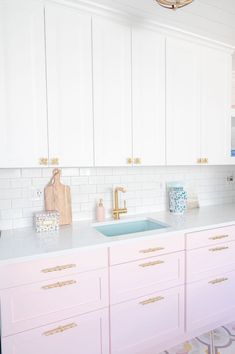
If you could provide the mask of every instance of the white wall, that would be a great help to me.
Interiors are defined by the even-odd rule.
[[[126,187],[128,192],[125,196],[127,200],[128,213],[131,214],[163,210],[167,209],[166,182],[179,180],[193,186],[197,189],[201,206],[206,205],[229,203],[235,201],[235,184],[231,184],[227,183],[227,176],[235,173],[235,166],[220,166],[216,167],[204,166],[197,166],[193,167],[160,167],[94,168],[68,168],[62,170],[63,182],[71,186],[72,193],[73,215],[74,220],[93,219],[95,206],[99,198],[103,198],[109,217],[111,213],[113,195],[112,194],[113,186],[122,185]],[[37,190],[43,191],[44,186],[50,181],[52,169],[0,169],[0,229],[4,229],[31,226],[34,212],[42,210],[44,205],[43,196],[37,199],[36,194]]]

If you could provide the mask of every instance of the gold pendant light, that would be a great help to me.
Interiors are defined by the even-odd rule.
[[[195,0],[156,0],[158,4],[166,8],[175,10],[176,9],[183,7],[193,2]]]

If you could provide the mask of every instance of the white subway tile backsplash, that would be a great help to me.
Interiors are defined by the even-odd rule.
[[[62,168],[62,182],[71,186],[72,199],[73,220],[95,219],[95,208],[100,198],[104,200],[107,218],[111,216],[113,203],[113,188],[118,185],[125,187],[128,193],[121,195],[121,204],[126,198],[129,216],[138,213],[151,212],[164,210],[168,208],[168,203],[166,187],[166,183],[170,181],[182,181],[190,188],[198,192],[200,205],[210,205],[215,204],[230,203],[235,201],[235,182],[231,183],[227,182],[227,177],[235,175],[235,167],[229,166],[199,166],[157,167],[136,167],[122,167],[76,168]],[[44,168],[42,169],[0,169],[0,229],[5,229],[31,226],[33,223],[33,216],[34,212],[44,209],[44,199],[43,195],[39,198],[35,198],[37,189],[43,192],[44,187],[48,184],[53,172],[53,168]]]

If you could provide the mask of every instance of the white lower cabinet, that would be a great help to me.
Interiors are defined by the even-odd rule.
[[[104,309],[76,317],[69,318],[63,321],[53,323],[28,331],[13,336],[5,337],[2,341],[2,346],[3,354],[63,354],[67,353],[72,354],[76,354],[80,353],[85,354],[109,354],[109,343],[108,338],[109,336],[108,309]]]
[[[212,325],[218,321],[226,321],[233,314],[235,317],[235,272],[231,272],[229,273],[222,273],[187,285],[187,305],[186,309],[187,317],[187,331],[197,330],[206,326]]]
[[[183,335],[184,327],[184,287],[177,287],[172,289],[155,293],[120,304],[111,306],[111,354],[155,354],[162,350],[162,345],[172,339]]]

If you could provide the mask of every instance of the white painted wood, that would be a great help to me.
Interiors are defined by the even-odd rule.
[[[108,310],[105,309],[76,317],[69,318],[59,322],[54,322],[45,326],[8,337],[2,339],[2,349],[4,354],[31,354],[52,353],[63,354],[68,352],[71,354],[83,353],[81,354],[109,354],[109,335]],[[44,335],[49,331],[65,326],[71,326],[71,328],[67,328],[63,333],[56,333],[52,335]]]
[[[47,71],[48,111],[49,145],[50,163],[53,164],[51,159],[58,158],[60,166],[93,166],[93,123],[92,100],[92,80],[91,17],[76,10],[68,7],[47,3],[45,12],[46,20],[46,37]]]
[[[235,272],[228,273],[218,273],[215,275],[200,281],[187,285],[187,306],[186,310],[187,316],[187,331],[198,330],[204,326],[209,325],[213,326],[213,323],[219,320],[222,322],[231,315],[232,312],[235,313],[234,297],[235,295]],[[209,282],[218,280],[218,283],[212,284]]]
[[[95,166],[122,166],[127,164],[127,159],[132,156],[132,130],[131,107],[131,31],[129,26],[110,20],[95,17],[93,20],[93,61],[94,83],[94,116],[95,138]]]
[[[1,292],[1,315],[2,327],[1,325],[2,336],[7,336],[60,320],[64,318],[69,318],[76,315],[96,310],[100,308],[108,306],[108,274],[107,270],[98,270],[86,273],[78,274],[74,274],[70,276],[57,278],[20,287],[6,289]]]
[[[167,38],[166,47],[166,124],[167,154],[167,165],[192,165],[197,163],[197,159],[200,158],[200,84],[198,56],[198,46],[192,43],[186,41],[169,38]]]
[[[225,227],[208,229],[209,230],[200,231],[189,233],[186,236],[186,248],[189,249],[193,249],[201,247],[212,246],[217,245],[217,244],[226,242],[233,241],[235,240],[235,225]]]
[[[228,242],[207,247],[189,251],[187,253],[187,282],[191,282],[199,280],[209,276],[215,275],[219,272],[227,272],[235,270],[235,261],[234,257],[235,249],[235,242]]]
[[[167,343],[169,339],[183,334],[183,320],[184,316],[183,295],[183,287],[150,294],[144,297],[138,298],[134,300],[117,305],[111,306],[111,348],[112,354],[144,354],[142,353],[150,354],[159,353],[159,347],[163,342]],[[143,304],[143,301],[147,301],[151,299],[158,299],[158,301]]]
[[[150,30],[146,30],[138,26],[134,26],[132,32],[132,77],[133,83],[132,87],[133,93],[133,158],[141,158],[141,165],[165,165],[165,38],[156,32]]]
[[[80,273],[108,267],[108,254],[106,248],[101,248],[99,249],[79,250],[73,254],[69,254],[64,256],[50,257],[45,259],[26,261],[18,263],[14,263],[0,267],[0,289],[4,289],[47,280],[51,280],[55,278],[73,275],[73,274]]]
[[[131,242],[127,244],[117,245],[110,247],[110,265],[114,265],[136,260],[140,260],[145,258],[152,257],[165,254],[184,250],[185,247],[184,242],[184,233],[172,233],[168,234],[160,234],[154,236],[156,237],[150,240],[138,241],[133,243]],[[174,240],[174,242],[171,241]]]
[[[184,252],[177,252],[172,254],[156,257],[147,258],[143,260],[127,263],[110,267],[110,300],[112,304],[136,298],[154,292],[184,284],[185,276],[185,268],[184,270],[185,261]]]
[[[200,51],[201,77],[201,91],[200,95],[201,99],[201,157],[208,158],[208,164],[227,164],[231,152],[231,132],[230,134],[231,116],[230,110],[231,104],[231,88],[232,66],[232,59],[231,55],[218,50],[201,46]]]
[[[33,0],[2,0],[0,3],[0,78],[0,129],[1,133],[0,146],[0,167],[39,167],[39,158],[47,158],[48,153],[47,148],[47,128],[46,105],[45,62],[44,41],[44,23],[43,6],[41,2]]]

